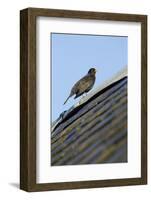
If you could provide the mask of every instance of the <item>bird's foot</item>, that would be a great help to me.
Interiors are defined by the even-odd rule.
[[[87,93],[85,93],[84,95],[83,93],[82,99],[86,97],[87,95]]]
[[[83,98],[81,98],[78,103],[78,105],[81,105],[83,101]]]

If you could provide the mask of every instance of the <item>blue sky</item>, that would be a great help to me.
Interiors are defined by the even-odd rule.
[[[115,74],[126,65],[128,64],[128,37],[113,36],[87,35],[73,34],[69,34],[51,33],[50,40],[51,38],[51,51],[52,85],[52,117],[51,121],[56,120],[62,112],[69,109],[75,102],[79,100],[80,97],[75,100],[72,96],[64,106],[63,103],[69,95],[71,89],[74,84],[82,77],[86,74],[91,67],[95,67],[98,71],[96,75],[96,80],[94,88],[98,86],[111,77]]]

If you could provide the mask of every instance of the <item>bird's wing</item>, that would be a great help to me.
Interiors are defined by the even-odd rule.
[[[83,93],[93,86],[95,79],[90,76],[87,75],[85,76],[81,79],[73,86],[72,91],[74,94],[79,93],[79,94]]]

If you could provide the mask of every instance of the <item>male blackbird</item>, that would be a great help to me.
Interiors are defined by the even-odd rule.
[[[77,95],[74,98],[74,99],[80,96],[85,93],[89,92],[92,88],[95,82],[95,78],[96,70],[95,68],[91,68],[86,75],[77,82],[75,84],[72,88],[69,96],[64,103],[65,104],[68,100],[68,99],[74,95]]]

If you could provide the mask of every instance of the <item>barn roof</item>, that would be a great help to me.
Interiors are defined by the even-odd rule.
[[[127,73],[126,68],[120,72],[91,93],[67,111],[61,114],[61,115],[53,125],[52,129],[51,138],[51,166],[67,165],[86,164],[108,163],[127,162]]]

